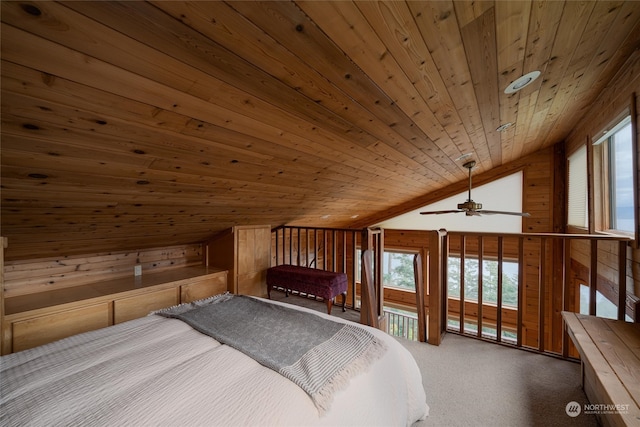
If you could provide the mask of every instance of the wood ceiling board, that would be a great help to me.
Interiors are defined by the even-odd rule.
[[[597,37],[600,42],[589,64],[580,70],[580,79],[564,108],[560,115],[567,120],[558,119],[555,126],[549,130],[545,143],[548,145],[552,144],[553,139],[572,131],[569,124],[583,116],[592,105],[592,99],[606,87],[608,83],[619,71],[621,57],[629,58],[637,51],[640,44],[640,5],[636,2],[633,4],[625,3],[617,7],[608,8],[606,18],[616,17],[610,23],[608,28],[599,30],[607,35]],[[611,2],[616,5],[620,2]]]
[[[544,71],[551,55],[551,51],[560,23],[560,19],[562,15],[563,2],[533,2],[531,8],[523,70],[523,74],[538,70],[543,74],[537,80],[512,96],[519,97],[515,136],[512,153],[512,159],[517,159],[524,155],[524,147],[528,140],[530,131],[536,131],[532,125],[541,85],[545,78]]]
[[[497,2],[495,6],[496,10],[496,39],[498,55],[497,64],[499,76],[498,83],[498,90],[502,90],[499,95],[501,99],[500,106],[500,125],[506,125],[511,124],[511,128],[506,131],[500,133],[502,152],[501,164],[508,163],[514,159],[513,152],[515,141],[515,127],[517,123],[518,108],[521,94],[508,95],[504,93],[504,88],[524,74],[523,69],[523,63],[526,47],[527,35],[531,4],[526,2]]]
[[[283,127],[295,122],[294,117],[319,125],[339,135],[348,133],[351,141],[357,141],[365,147],[374,142],[375,138],[303,95],[226,49],[221,47],[152,6],[142,2],[107,3],[81,2],[70,2],[67,6],[77,9],[97,21],[105,23],[117,32],[105,31],[104,37],[105,45],[100,51],[109,54],[101,59],[141,75],[154,76],[158,82],[192,94],[235,111],[247,111],[247,106],[262,118]],[[120,31],[128,35],[120,43],[116,43],[118,50],[108,45]],[[179,76],[184,76],[184,82],[174,81]],[[161,75],[164,68],[169,72],[167,76]],[[125,53],[137,59],[125,58]],[[87,25],[95,25],[95,21],[89,21]]]
[[[473,84],[477,94],[477,99],[483,101],[483,107],[479,109],[488,143],[490,160],[493,166],[501,165],[502,158],[502,150],[500,136],[496,130],[500,125],[499,97],[497,61],[496,53],[495,14],[494,8],[490,8],[479,17],[462,27],[461,31]]]
[[[491,164],[487,142],[485,137],[481,118],[477,107],[478,103],[471,79],[469,68],[466,59],[465,51],[452,2],[445,1],[437,2],[420,2],[407,2],[416,23],[422,35],[444,83],[473,145],[473,150],[463,154],[474,153],[478,166],[478,170],[487,170],[491,168]]]
[[[360,68],[386,93],[395,93],[393,100],[413,121],[442,152],[431,156],[437,165],[446,165],[452,161],[447,155],[458,152],[448,138],[442,126],[437,120],[405,73],[392,55],[387,55],[388,49],[373,30],[363,15],[359,11],[354,3],[342,2],[330,2],[326,3],[310,2],[299,2],[302,9],[316,22],[320,22],[324,30],[355,63]]]
[[[232,50],[239,56],[258,66],[323,107],[338,113],[375,137],[397,145],[409,145],[403,137],[395,133],[393,124],[396,123],[397,117],[385,120],[375,116],[339,88],[333,85],[300,58],[294,55],[255,26],[249,24],[246,19],[222,2],[197,2],[189,5],[189,16],[185,15],[183,8],[175,2],[161,2],[156,5],[180,20],[185,21],[202,33],[223,44],[227,49]],[[244,28],[242,32],[233,32],[231,27],[235,24]],[[416,157],[418,154],[403,147],[398,148]],[[406,126],[399,126],[398,129],[406,129]],[[255,39],[259,40],[261,44],[255,44]],[[389,109],[381,109],[385,114]],[[224,27],[221,31],[217,26]],[[402,119],[408,122],[406,117]]]
[[[536,109],[532,122],[535,126],[533,133],[531,128],[525,144],[527,148],[527,153],[533,152],[543,147],[544,143],[544,134],[542,129],[544,125],[549,123],[551,107],[557,96],[564,102],[563,94],[558,92],[562,80],[565,75],[570,64],[573,54],[576,50],[596,2],[567,2],[564,7],[549,60],[544,71],[544,75],[541,82]]]
[[[255,2],[249,5],[242,2],[232,2],[231,6],[238,10],[280,45],[294,51],[301,63],[311,66],[315,71],[323,76],[322,82],[315,84],[330,84],[328,93],[333,94],[337,90],[342,92],[350,99],[370,111],[380,123],[396,132],[408,141],[412,141],[416,144],[428,138],[416,128],[408,117],[357,67],[320,31],[314,25],[307,25],[309,19],[291,2]],[[421,159],[416,151],[397,144],[395,135],[392,139],[382,138],[388,144],[394,144],[398,150],[423,163],[431,159],[423,155]],[[199,8],[212,8],[221,3],[211,2],[209,3],[196,3]],[[207,10],[207,18],[214,19],[211,15],[215,12]],[[169,3],[160,2],[158,7],[166,7]],[[329,105],[321,98],[317,99],[325,105]],[[354,111],[353,106],[344,108]],[[274,20],[281,25],[273,25]],[[235,48],[234,43],[227,47]],[[299,91],[305,88],[296,86]],[[241,42],[240,49],[245,44]],[[269,60],[274,60],[268,55]]]
[[[545,144],[549,144],[549,135],[554,128],[563,126],[558,120],[566,109],[568,102],[573,98],[577,88],[581,85],[587,66],[597,61],[603,64],[606,60],[607,49],[602,47],[602,40],[606,39],[607,33],[620,10],[620,3],[606,2],[594,2],[594,9],[584,27],[584,31],[577,46],[571,54],[570,59],[565,72],[557,87],[557,92],[549,109],[546,120],[553,123],[540,139]],[[612,35],[613,41],[616,46],[620,45],[619,41]]]
[[[135,144],[128,140],[126,144],[133,146],[132,149],[142,150],[149,154],[153,154],[154,151],[159,151],[152,149],[153,145],[161,144],[166,137],[162,136],[159,140],[157,133],[150,133],[145,137],[139,132],[134,131],[134,129],[130,128],[125,130],[117,129],[113,132],[127,135],[128,138],[134,138]],[[189,150],[193,150],[202,146],[203,143],[208,143],[205,145],[211,145],[204,140],[197,141],[189,146],[177,143],[181,139],[186,139],[185,135],[173,135],[169,134],[170,137],[164,145],[183,148]],[[100,115],[101,119],[91,120],[84,120],[91,131],[94,132],[95,121],[107,122],[99,126],[100,131],[107,132],[114,126],[116,121],[108,119],[103,121],[105,117]],[[363,172],[354,171],[354,166],[358,165],[350,158],[346,158],[351,164],[343,169],[348,173],[351,173],[356,179],[366,179],[366,176],[362,178]],[[227,159],[243,159],[243,157],[236,154],[247,154],[251,157],[259,157],[254,151],[235,149],[235,153],[231,153]],[[424,177],[414,172],[408,171],[411,181],[407,184],[405,180],[397,183],[405,187],[416,180],[424,179]],[[410,162],[402,158],[397,161],[396,173],[398,168],[406,170],[408,166],[405,164]],[[207,147],[204,149],[200,147],[199,151],[204,158],[207,154],[207,151],[211,151],[211,147]],[[213,145],[216,150],[216,156],[221,158],[222,154],[219,149],[222,144]],[[160,157],[174,157],[175,153],[171,156],[169,152],[158,153]],[[325,157],[335,159],[336,153],[332,151],[327,153]],[[46,114],[51,113],[53,109],[47,107],[47,112],[38,112],[38,114]],[[305,168],[311,169],[310,163],[305,166],[298,166],[299,169]],[[262,159],[272,159],[272,156],[261,156]],[[312,159],[313,164],[318,164],[318,159],[316,158]],[[368,167],[370,163],[362,163],[363,168]],[[68,138],[66,129],[62,138]],[[62,121],[64,122],[68,116],[62,115]],[[381,169],[377,169],[379,174],[385,171]],[[334,178],[340,180],[346,180],[338,176]],[[296,165],[303,162],[297,161],[292,164]],[[155,130],[155,128],[148,128],[149,132]],[[250,157],[246,161],[255,162]],[[83,120],[75,120],[76,123],[80,123]],[[278,163],[274,159],[272,166]],[[37,108],[34,107],[35,110],[41,109],[41,105]],[[394,178],[391,176],[391,183],[393,183]],[[124,122],[120,125],[127,126]],[[149,143],[143,143],[146,139]],[[263,160],[258,163],[264,164]],[[98,144],[103,146],[106,144]],[[335,167],[333,172],[335,175]],[[295,165],[293,169],[295,172]],[[95,143],[97,141],[91,141]]]
[[[450,158],[456,158],[465,153],[472,152],[473,148],[466,132],[462,132],[462,123],[436,66],[406,4],[399,2],[358,2],[356,5],[389,52],[397,62],[420,95],[422,99],[434,113],[434,117],[442,127],[456,147],[457,151],[448,145],[445,154]]]
[[[47,253],[80,253],[100,247],[106,251],[193,242],[193,237],[245,222],[359,228],[369,220],[402,212],[411,206],[466,186],[467,178],[461,155],[470,153],[479,175],[488,176],[538,149],[563,140],[617,73],[630,81],[635,70],[620,68],[634,57],[640,38],[640,2],[461,2],[306,2],[284,1],[246,2],[157,2],[2,2],[2,141],[6,152],[2,157],[2,230],[10,239],[7,260]],[[536,82],[510,97],[503,94],[505,83],[536,68],[543,74]],[[53,239],[68,221],[74,222],[74,230],[88,230],[92,239],[82,239],[80,233]],[[505,120],[516,124],[500,135],[494,129]],[[47,229],[49,233],[34,252],[33,243]],[[192,226],[173,231],[180,220]],[[29,178],[28,174],[49,175],[45,180]],[[118,225],[118,239],[106,231]],[[129,221],[144,225],[144,236]]]

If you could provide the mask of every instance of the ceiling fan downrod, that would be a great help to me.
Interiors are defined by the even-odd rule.
[[[463,167],[467,168],[469,177],[468,196],[466,202],[457,205],[457,208],[463,210],[469,216],[473,214],[473,212],[482,209],[482,204],[474,202],[471,198],[472,180],[472,175],[471,171],[474,166],[475,168],[476,162],[472,160],[463,164]]]

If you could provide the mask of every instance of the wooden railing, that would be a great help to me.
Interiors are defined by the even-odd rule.
[[[415,315],[400,313],[386,309],[384,311],[387,322],[386,327],[386,332],[391,335],[404,338],[409,340],[416,341],[418,340],[418,317]]]
[[[576,355],[563,330],[561,311],[580,311],[580,283],[589,287],[588,314],[597,315],[596,298],[598,292],[617,305],[617,318],[630,317],[636,321],[640,320],[640,302],[619,283],[626,284],[628,239],[603,235],[537,233],[531,234],[466,233],[441,230],[426,232],[421,252],[425,257],[417,257],[414,267],[418,274],[414,306],[417,312],[418,339],[438,346],[446,331],[504,344],[567,357]],[[355,310],[368,305],[361,303],[360,281],[362,264],[359,260],[362,250],[369,248],[373,255],[372,268],[375,284],[370,317],[361,311],[361,323],[371,324],[371,317],[377,315],[382,329],[386,328],[382,286],[382,255],[384,251],[384,233],[379,230],[336,229],[286,226],[274,229],[272,235],[272,265],[291,264],[347,273],[349,283],[347,305]],[[517,283],[515,302],[504,302],[505,288],[503,273],[508,262],[517,265]],[[458,282],[459,294],[450,296],[449,278],[449,268],[452,261],[458,263],[459,277]],[[477,271],[474,284],[465,279],[468,260],[475,260]],[[493,262],[495,281],[484,281],[485,262]],[[488,298],[489,289],[495,297]]]
[[[436,246],[430,238],[429,257],[447,261],[429,263],[430,269],[441,268],[440,273],[430,272],[430,281],[425,284],[428,290],[429,330],[441,330],[543,352],[569,356],[570,346],[562,324],[561,311],[580,311],[580,283],[589,287],[589,314],[598,315],[596,308],[596,296],[598,292],[617,305],[617,319],[633,318],[638,320],[637,301],[626,289],[627,238],[603,235],[462,233],[441,231]],[[513,304],[504,304],[504,267],[507,262],[517,263],[517,301]],[[449,264],[453,259],[458,264],[459,277],[451,285],[458,285],[459,295],[449,296]],[[496,283],[484,283],[483,269],[487,260],[497,263]],[[468,259],[473,259],[477,266],[474,283],[470,284],[466,278]],[[487,301],[488,286],[496,297]],[[466,293],[471,289],[474,295],[471,299]]]
[[[347,307],[361,311],[361,323],[368,324],[378,324],[370,318],[384,319],[384,314],[382,310],[381,265],[380,261],[383,250],[383,235],[380,230],[364,229],[345,229],[313,227],[280,226],[272,230],[272,266],[286,264],[297,265],[330,271],[346,273],[348,279],[347,300]],[[367,293],[361,294],[360,288],[360,279],[362,275],[361,253],[368,249],[372,251],[372,259],[373,287],[375,295],[374,301],[369,304]]]

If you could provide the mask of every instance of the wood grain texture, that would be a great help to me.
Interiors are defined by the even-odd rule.
[[[531,154],[565,141],[574,146],[576,129],[589,112],[594,126],[611,112],[619,97],[628,98],[639,68],[633,56],[640,39],[640,3],[634,1],[558,2],[528,1],[481,1],[314,2],[302,1],[231,2],[1,2],[2,231],[9,241],[5,259],[16,260],[197,244],[232,226],[258,224],[363,228],[439,195],[450,195],[467,181],[462,155],[476,159],[478,176],[492,177]],[[515,95],[503,94],[504,87],[523,73],[540,69],[541,78]],[[542,213],[552,201],[539,194],[535,203]],[[553,230],[550,220],[539,218],[535,228]],[[514,125],[501,134],[495,128],[509,121]]]
[[[6,311],[2,321],[2,355],[44,344],[79,333],[101,328],[147,315],[151,311],[215,295],[226,291],[226,271],[199,266],[178,268],[135,277],[131,276],[99,281],[89,281],[80,285],[42,292],[9,297],[3,301]]]
[[[578,350],[584,367],[584,389],[591,403],[602,405],[619,405],[615,410],[607,411],[597,410],[597,417],[604,426],[628,426],[635,425],[640,417],[640,325],[572,313],[564,312],[562,314],[567,330]]]
[[[4,291],[6,297],[10,297],[50,291],[121,278],[133,277],[135,265],[141,265],[145,281],[150,274],[178,269],[185,272],[184,267],[195,267],[202,265],[203,250],[201,245],[185,245],[134,251],[87,254],[76,256],[57,257],[7,262],[4,269],[5,275]]]
[[[143,295],[135,296],[119,299],[114,302],[114,324],[125,322],[137,318],[143,317],[152,311],[176,305],[180,302],[180,293],[179,289],[171,288],[157,291],[148,292]]]
[[[228,271],[227,282],[227,290],[232,293],[265,297],[267,294],[266,271],[271,265],[272,234],[270,225],[263,225],[259,226],[236,226],[218,234],[206,243],[207,259],[207,265]]]
[[[103,303],[66,311],[14,322],[12,324],[12,351],[15,352],[24,350],[84,332],[110,326],[110,311],[108,303]]]

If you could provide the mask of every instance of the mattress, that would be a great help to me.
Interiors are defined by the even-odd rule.
[[[392,337],[379,330],[360,325],[385,341],[388,350],[364,372],[352,378],[345,388],[336,392],[330,408],[321,414],[308,395],[291,381],[240,352],[195,330],[180,320],[151,315],[143,318],[71,337],[49,344],[0,358],[0,424],[4,426],[157,426],[336,426],[340,425],[383,426],[407,426],[428,415],[428,410],[420,372],[410,353]],[[347,321],[295,306],[311,316],[321,316],[339,322]]]

